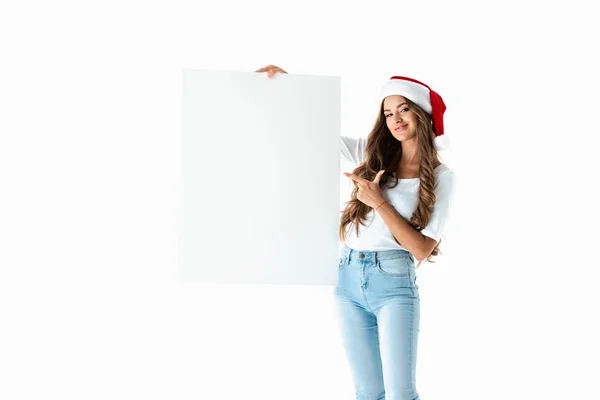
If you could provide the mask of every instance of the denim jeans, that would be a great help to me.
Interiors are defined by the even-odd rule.
[[[338,278],[338,283],[333,292],[334,308],[342,342],[352,375],[357,400],[420,400],[416,389],[416,364],[420,314],[420,299],[416,283],[415,260],[411,253],[405,250],[371,251],[356,251],[343,244],[340,252]]]

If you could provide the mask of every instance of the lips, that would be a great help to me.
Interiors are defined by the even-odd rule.
[[[406,129],[407,125],[402,125],[397,127],[396,126],[395,131],[401,131],[405,129]]]

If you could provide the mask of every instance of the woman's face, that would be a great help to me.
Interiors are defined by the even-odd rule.
[[[392,95],[384,98],[384,114],[387,126],[389,130],[396,139],[402,142],[412,140],[416,140],[417,130],[417,117],[415,113],[410,110],[406,102],[405,98],[399,95]]]

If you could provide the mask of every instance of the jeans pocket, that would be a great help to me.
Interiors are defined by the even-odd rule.
[[[340,256],[339,259],[338,266],[338,270],[341,270],[345,268],[348,264],[345,256]]]
[[[376,265],[377,268],[380,273],[387,276],[398,277],[407,277],[410,275],[410,271],[414,266],[414,262],[410,256],[406,255],[395,258],[387,259],[378,259]]]

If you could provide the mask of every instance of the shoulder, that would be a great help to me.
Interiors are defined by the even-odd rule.
[[[454,171],[446,164],[444,163],[440,163],[434,170],[435,175],[439,177],[446,175],[454,175]]]
[[[442,188],[450,189],[454,186],[455,178],[455,174],[454,170],[450,168],[447,164],[441,163],[434,171],[435,173],[437,186],[444,187]]]

